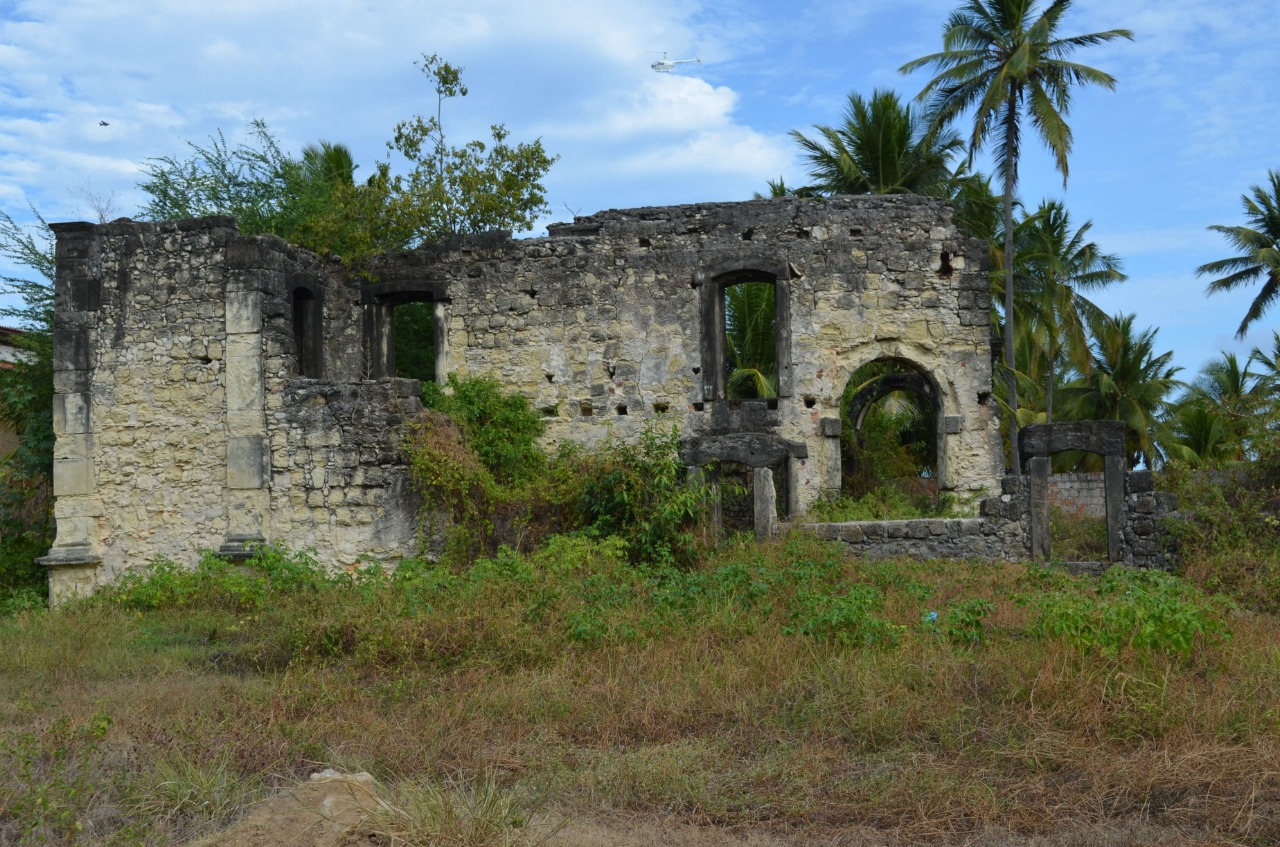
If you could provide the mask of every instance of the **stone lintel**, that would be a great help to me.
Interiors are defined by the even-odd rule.
[[[1126,425],[1120,421],[1079,421],[1060,423],[1030,425],[1019,430],[1019,445],[1022,462],[1033,456],[1049,456],[1055,453],[1071,450],[1078,450],[1105,456],[1122,456],[1126,454]]]
[[[74,542],[72,543],[53,546],[45,556],[36,559],[37,563],[47,568],[52,569],[68,567],[100,567],[102,563],[101,556],[93,552],[89,542]]]
[[[775,466],[787,457],[798,458],[808,458],[808,447],[802,443],[790,441],[769,433],[743,432],[689,439],[680,448],[681,459],[688,465],[705,465],[720,461],[731,461],[754,468],[769,468]]]

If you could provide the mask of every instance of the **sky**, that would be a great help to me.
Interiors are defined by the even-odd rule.
[[[95,208],[109,206],[110,216],[136,216],[146,197],[135,187],[148,157],[182,156],[220,130],[233,142],[244,138],[252,120],[263,119],[288,152],[323,139],[348,145],[365,175],[390,156],[385,145],[397,121],[435,111],[434,91],[413,63],[429,53],[464,67],[469,96],[446,105],[445,120],[451,142],[487,137],[490,123],[505,123],[513,141],[538,139],[559,158],[545,181],[551,212],[537,227],[606,209],[748,199],[772,178],[804,185],[805,165],[788,131],[838,123],[849,93],[890,87],[909,99],[919,93],[929,74],[899,74],[901,64],[940,49],[943,22],[959,0],[799,0],[786,4],[764,0],[468,0],[464,3],[423,0],[0,0],[0,208],[25,225],[34,206],[48,221],[96,220]],[[1137,313],[1136,326],[1158,328],[1156,350],[1171,350],[1186,379],[1218,353],[1267,346],[1280,323],[1280,306],[1265,314],[1242,342],[1233,335],[1258,287],[1207,297],[1195,267],[1233,253],[1209,224],[1244,225],[1240,196],[1280,167],[1280,54],[1273,46],[1280,10],[1275,0],[1075,0],[1060,26],[1063,36],[1128,27],[1136,39],[1086,48],[1075,57],[1116,77],[1117,90],[1081,89],[1068,115],[1075,139],[1066,188],[1041,144],[1028,139],[1021,165],[1020,198],[1028,205],[1059,198],[1104,251],[1120,255],[1129,281],[1092,296],[1108,312]],[[702,59],[662,75],[649,69],[662,55]],[[0,275],[24,273],[0,258]]]

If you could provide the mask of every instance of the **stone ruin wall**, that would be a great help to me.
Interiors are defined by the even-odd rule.
[[[54,480],[57,539],[47,558],[53,600],[115,580],[122,571],[162,556],[191,564],[204,549],[238,555],[249,541],[284,540],[296,547],[314,546],[331,566],[350,564],[366,553],[394,558],[413,551],[412,519],[406,527],[405,469],[398,455],[398,424],[418,400],[404,398],[397,381],[321,385],[297,377],[295,342],[288,307],[290,286],[302,280],[322,288],[345,289],[333,265],[273,238],[243,239],[227,217],[178,222],[54,225],[58,236],[55,293]],[[327,338],[339,377],[358,374],[363,334],[358,311],[336,295]]]
[[[790,510],[798,512],[839,487],[840,399],[853,370],[879,357],[905,360],[931,376],[939,396],[940,488],[970,502],[997,488],[1001,460],[991,383],[989,301],[982,245],[958,235],[945,203],[918,197],[834,198],[823,202],[788,199],[604,212],[549,228],[551,237],[525,240],[484,239],[390,257],[374,268],[381,285],[392,291],[415,284],[449,292],[440,370],[495,376],[546,412],[548,444],[569,440],[597,444],[611,437],[631,438],[659,414],[679,425],[687,440],[705,442],[713,455],[727,436],[744,431],[767,433],[790,448]],[[776,403],[725,401],[717,340],[718,292],[741,271],[779,286],[780,395]]]
[[[380,258],[362,275],[272,238],[243,238],[226,217],[176,223],[58,224],[55,350],[55,485],[58,538],[48,557],[54,601],[161,555],[189,563],[205,548],[239,556],[251,542],[266,540],[312,548],[329,567],[348,566],[364,555],[391,562],[414,551],[417,507],[399,448],[400,425],[419,407],[417,382],[391,378],[392,310],[403,302],[430,300],[439,316],[437,373],[492,375],[545,411],[548,445],[567,440],[596,444],[635,436],[649,420],[678,424],[692,465],[721,459],[785,468],[788,510],[800,511],[839,486],[840,397],[853,370],[879,357],[905,360],[929,375],[939,402],[940,488],[972,500],[997,488],[1000,453],[991,384],[989,306],[981,245],[958,236],[945,203],[912,196],[800,201],[790,199],[606,212],[551,227],[548,237],[516,240],[494,233]],[[780,397],[775,401],[729,401],[723,397],[722,287],[747,278],[773,280],[778,294]]]

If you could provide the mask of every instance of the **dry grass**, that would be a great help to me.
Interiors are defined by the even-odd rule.
[[[1123,647],[1108,655],[1036,629],[1041,598],[1093,591],[1088,584],[1020,566],[961,563],[858,563],[825,544],[799,537],[768,545],[729,548],[692,576],[664,578],[632,570],[598,547],[536,563],[522,556],[482,566],[475,577],[431,573],[397,585],[368,583],[281,594],[257,609],[193,608],[141,611],[108,602],[0,621],[0,844],[164,844],[224,825],[263,793],[325,766],[368,771],[390,785],[488,784],[496,798],[543,796],[560,814],[597,821],[657,821],[827,843],[1067,844],[1071,833],[1093,833],[1084,843],[1268,844],[1280,841],[1280,628],[1269,614],[1231,613],[1231,640],[1199,639],[1189,652]],[[852,585],[881,592],[880,629],[840,618],[812,598],[839,596]],[[972,629],[962,626],[974,600],[991,604]],[[396,807],[425,809],[428,800],[409,798]]]

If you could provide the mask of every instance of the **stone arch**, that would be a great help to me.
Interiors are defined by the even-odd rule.
[[[434,304],[434,330],[435,380],[443,380],[442,367],[446,334],[444,330],[447,320],[446,307],[449,302],[447,282],[439,280],[411,280],[367,285],[361,288],[361,301],[364,311],[366,353],[370,375],[375,378],[396,376],[396,363],[395,308],[417,303]]]
[[[942,390],[936,378],[916,362],[902,356],[884,355],[869,360],[851,371],[842,394],[841,405],[842,431],[846,432],[841,449],[842,479],[849,474],[847,464],[864,443],[864,427],[869,413],[889,395],[900,392],[914,396],[924,415],[918,431],[925,438],[924,477],[930,480],[929,487],[935,491],[946,489],[945,449],[946,419],[944,415]],[[869,369],[882,371],[869,375],[864,373]]]

